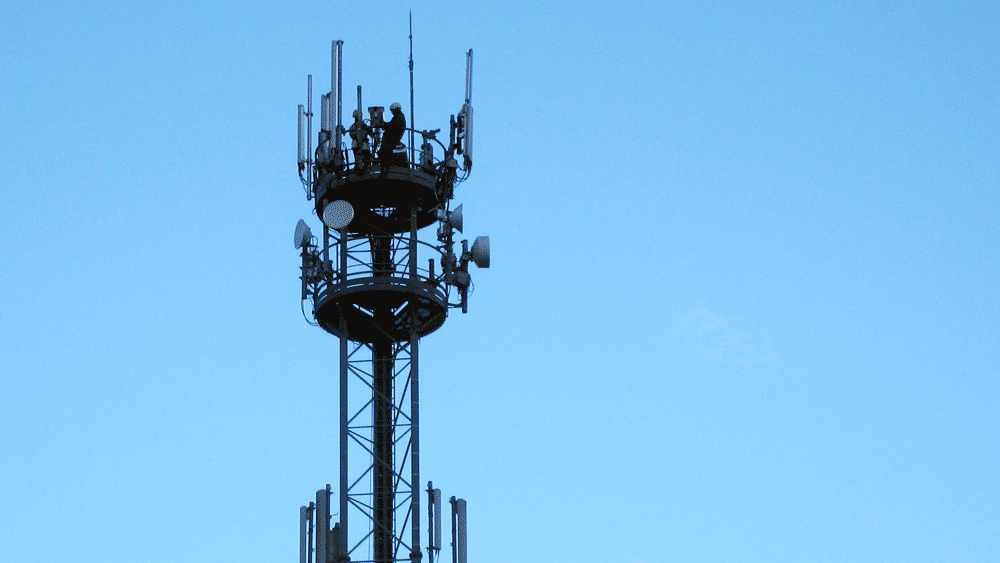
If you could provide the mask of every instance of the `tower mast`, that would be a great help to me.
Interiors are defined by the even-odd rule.
[[[334,41],[331,53],[331,92],[323,94],[325,111],[315,155],[311,155],[311,139],[303,143],[303,128],[312,112],[299,108],[299,172],[316,214],[323,220],[322,235],[317,239],[305,221],[298,221],[294,243],[301,252],[302,299],[310,304],[307,320],[339,338],[339,473],[336,521],[331,529],[333,489],[328,485],[316,493],[316,502],[300,509],[300,562],[324,563],[368,561],[379,563],[420,560],[420,469],[419,340],[442,326],[451,308],[468,309],[469,263],[489,267],[489,237],[477,237],[470,248],[466,239],[456,253],[455,233],[463,230],[462,206],[450,208],[456,186],[467,178],[471,168],[471,49],[467,55],[466,96],[458,120],[452,115],[449,145],[438,142],[435,131],[413,129],[412,15],[410,33],[410,127],[406,129],[399,104],[392,104],[393,120],[383,121],[384,106],[368,107],[369,120],[359,117],[349,129],[350,151],[342,141],[342,41]],[[428,549],[432,560],[440,548],[440,491],[432,488],[428,508],[432,515]],[[460,516],[461,540],[464,546],[464,499]],[[418,159],[413,136],[418,133],[422,139]],[[408,131],[408,146],[397,142]],[[376,159],[371,144],[379,143]]]

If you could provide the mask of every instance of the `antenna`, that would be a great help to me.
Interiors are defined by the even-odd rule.
[[[300,509],[300,563],[308,563],[308,559],[310,544],[308,540],[309,532],[311,528],[311,512],[308,507],[302,506]]]
[[[433,563],[439,554],[441,547],[441,522],[442,518],[441,501],[442,497],[440,489],[434,489],[431,481],[429,481],[427,490],[429,499],[428,508],[428,557],[429,563]]]
[[[409,69],[410,91],[410,123],[409,140],[410,154],[409,158],[410,162],[414,162],[414,131],[415,127],[414,114],[414,74],[413,51],[412,16],[412,9],[409,13]]]
[[[467,65],[465,99],[465,104],[471,104],[472,82],[473,54],[473,50],[469,49],[467,53]]]
[[[327,132],[331,131],[330,124],[330,98],[329,93],[321,94],[321,131],[325,131]]]
[[[463,181],[471,171],[472,162],[473,109],[471,104],[472,86],[473,52],[471,48],[466,54],[466,72],[465,99],[456,119],[454,114],[451,119],[450,142],[447,151],[449,161],[454,153],[464,155],[462,168],[465,173],[459,181]],[[458,168],[458,162],[449,162],[449,165]]]
[[[342,120],[342,54],[343,40],[338,40],[333,42],[332,46],[331,61],[334,66],[331,72],[331,97],[336,91],[336,108],[337,116],[336,141],[335,150],[339,152],[341,144],[341,132],[343,131]],[[331,127],[332,125],[332,116],[331,118]]]
[[[458,555],[456,563],[467,563],[467,505],[465,499],[458,499],[457,504],[457,530],[458,534],[457,541],[457,547]]]
[[[437,553],[441,550],[442,509],[442,494],[440,489],[434,489],[433,495],[434,499],[434,528],[433,547]]]
[[[312,75],[308,75],[307,112],[307,133],[306,137],[307,141],[306,160],[307,165],[310,169],[307,179],[307,199],[311,198],[313,194],[313,179],[312,170],[313,166],[312,139]]]
[[[324,224],[331,229],[342,229],[350,223],[354,216],[354,210],[349,202],[342,200],[337,200],[327,205],[323,212],[322,219]]]
[[[315,521],[316,533],[316,563],[325,563],[329,561],[329,544],[330,515],[329,504],[331,492],[330,486],[328,484],[326,488],[316,492],[316,517]]]
[[[452,563],[467,563],[467,505],[465,500],[453,496],[449,499],[452,506]]]
[[[472,89],[473,53],[471,48],[467,53],[466,85],[465,96],[465,102],[462,109],[465,123],[465,142],[464,147],[466,166],[467,170],[471,168],[472,158],[473,113],[471,101]]]
[[[312,236],[309,228],[305,222],[300,219],[296,226],[294,234],[294,245],[296,249],[302,248],[302,247],[307,245]]]
[[[304,109],[303,105],[299,104],[297,109],[298,143],[297,159],[300,172],[300,176],[305,164],[305,155],[304,120]]]
[[[448,214],[447,222],[459,232],[461,233],[463,230],[463,205],[460,204],[457,208]]]
[[[475,240],[470,251],[473,262],[480,268],[489,268],[490,264],[490,240],[488,236],[478,236]]]

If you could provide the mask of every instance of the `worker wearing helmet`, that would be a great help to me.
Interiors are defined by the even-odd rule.
[[[399,103],[393,103],[390,107],[393,116],[389,122],[383,125],[383,131],[381,144],[378,151],[378,155],[382,168],[382,175],[386,172],[388,166],[392,164],[394,152],[397,147],[400,143],[406,127],[406,121]]]
[[[371,149],[368,138],[375,135],[371,128],[363,122],[361,110],[354,110],[353,114],[354,118],[354,122],[350,127],[348,131],[352,141],[352,150],[354,154],[356,170],[362,170],[371,167],[372,159]]]

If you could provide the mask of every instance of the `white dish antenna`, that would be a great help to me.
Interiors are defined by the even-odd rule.
[[[354,216],[354,210],[350,203],[344,200],[336,200],[327,205],[324,209],[322,219],[324,224],[329,228],[338,230],[347,226],[352,220]]]
[[[294,245],[297,250],[308,243],[312,236],[311,231],[306,223],[301,218],[296,225],[294,236]]]
[[[489,236],[478,236],[475,240],[472,246],[471,251],[472,258],[476,265],[481,268],[489,268],[490,264],[490,241]]]

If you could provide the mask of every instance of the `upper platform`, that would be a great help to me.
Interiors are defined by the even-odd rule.
[[[411,208],[417,208],[417,229],[423,228],[437,221],[435,211],[445,202],[446,186],[451,186],[434,172],[425,168],[408,166],[389,166],[383,174],[381,167],[376,166],[361,170],[353,169],[326,173],[316,181],[314,196],[317,215],[322,217],[324,208],[331,202],[338,200],[348,201],[354,209],[354,218],[347,228],[350,233],[358,234],[379,235],[409,232]]]

